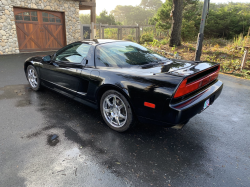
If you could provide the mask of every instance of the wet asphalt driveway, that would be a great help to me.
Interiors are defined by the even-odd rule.
[[[140,125],[126,133],[117,133],[108,128],[104,123],[99,112],[47,89],[37,92],[31,91],[23,71],[23,61],[32,54],[19,54],[21,55],[0,56],[0,187],[9,187],[29,186],[36,187],[44,186],[48,187],[59,186],[145,186],[233,186],[250,186],[250,81],[224,75],[220,75],[220,79],[224,82],[224,90],[219,99],[209,108],[201,114],[196,116],[186,125],[184,129],[179,131],[162,127],[146,125]],[[50,137],[55,134],[59,137],[51,142]]]

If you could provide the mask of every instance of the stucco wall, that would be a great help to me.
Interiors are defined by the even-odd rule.
[[[66,39],[67,43],[72,43],[72,42],[80,40],[80,31],[79,8],[79,1],[57,0],[0,0],[0,54],[12,54],[19,53],[18,41],[16,31],[15,20],[14,16],[13,7],[40,9],[65,12],[66,35]]]

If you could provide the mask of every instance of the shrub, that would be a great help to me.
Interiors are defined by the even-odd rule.
[[[217,45],[222,46],[226,46],[228,43],[228,41],[222,38],[209,38],[211,39],[206,39],[203,41],[203,45],[206,46],[210,47],[211,46],[216,46]]]
[[[152,43],[151,41],[151,45],[156,47],[160,47],[161,45],[161,44],[158,40],[154,39]]]
[[[104,31],[105,34],[104,35],[105,39],[117,39],[117,29],[115,28],[106,28]]]
[[[241,61],[239,60],[233,60],[229,61],[226,61],[221,64],[221,69],[223,72],[234,71],[238,71],[240,69]]]
[[[154,37],[152,33],[144,33],[141,37],[140,42],[142,43],[149,42],[153,42],[154,38]]]
[[[169,43],[169,39],[167,40],[166,38],[164,39],[160,42],[162,45],[167,45],[165,44]]]
[[[131,42],[135,41],[134,38],[135,37],[131,35],[127,35],[127,37],[126,35],[124,39],[128,41],[133,41]]]
[[[235,37],[234,40],[233,47],[243,47],[247,45],[249,45],[249,40],[250,38],[248,33],[248,35],[244,37],[243,34],[239,34],[241,35]]]

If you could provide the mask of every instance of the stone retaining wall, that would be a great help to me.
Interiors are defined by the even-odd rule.
[[[13,7],[28,8],[48,10],[65,12],[66,39],[67,43],[72,43],[72,42],[80,40],[80,31],[79,8],[79,1],[59,0],[0,0],[0,54],[12,54],[19,53],[18,41],[17,37]]]

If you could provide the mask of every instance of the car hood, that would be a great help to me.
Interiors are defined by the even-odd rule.
[[[189,61],[172,59],[171,60],[154,64],[150,64],[142,66],[136,66],[128,68],[112,68],[111,72],[112,71],[133,75],[133,74],[139,76],[147,76],[163,74],[170,74],[183,77],[191,75],[203,70],[211,67],[215,65],[216,65],[216,63],[210,62],[201,62],[197,63],[193,61]]]

